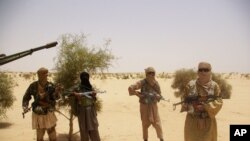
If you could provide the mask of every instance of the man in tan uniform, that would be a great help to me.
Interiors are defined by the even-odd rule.
[[[139,97],[140,106],[141,122],[142,120],[143,137],[144,141],[148,141],[148,129],[151,124],[152,124],[155,129],[157,133],[157,137],[162,141],[163,141],[163,136],[160,118],[158,111],[158,108],[157,103],[161,98],[161,92],[159,84],[155,79],[155,70],[153,67],[149,67],[145,69],[146,77],[145,79],[139,81],[132,85],[128,87],[129,94],[130,96],[135,95]],[[140,88],[140,92],[135,90],[139,90]]]
[[[36,81],[30,84],[23,97],[22,105],[23,107],[24,112],[26,112],[29,110],[28,105],[29,107],[29,102],[33,96],[34,101],[32,104],[32,129],[36,129],[37,133],[37,141],[43,141],[43,136],[44,138],[45,131],[47,131],[49,138],[50,141],[56,141],[56,132],[55,128],[57,119],[54,113],[54,109],[55,107],[56,101],[59,97],[59,91],[61,90],[60,87],[56,87],[53,83],[49,82],[48,82],[47,78],[48,74],[48,70],[47,69],[42,67],[37,71],[38,77],[38,81]]]
[[[220,89],[217,83],[212,80],[211,77],[211,69],[212,69],[210,64],[206,62],[200,62],[198,66],[198,79],[196,80],[191,80],[188,84],[184,95],[184,99],[189,96],[197,96],[201,98],[197,101],[190,103],[185,103],[182,105],[181,112],[182,112],[186,111],[187,113],[185,122],[184,133],[184,137],[185,141],[217,141],[217,125],[215,116],[220,110],[222,106],[222,100],[220,96]],[[209,98],[210,96],[210,99],[206,99]]]

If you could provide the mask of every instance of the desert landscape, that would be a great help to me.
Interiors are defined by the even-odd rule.
[[[105,77],[97,75],[91,76],[91,81],[94,86],[101,90],[106,90],[106,93],[98,96],[103,105],[102,111],[98,114],[99,126],[99,130],[102,141],[138,141],[142,140],[142,132],[138,98],[135,96],[129,96],[127,88],[130,85],[143,78],[143,74],[137,73],[111,73],[105,75]],[[223,107],[217,116],[218,134],[218,141],[229,141],[229,126],[232,124],[250,124],[250,79],[249,74],[230,73],[226,73],[222,75],[232,87],[232,94],[231,99],[225,99]],[[8,110],[7,113],[8,118],[4,119],[0,121],[0,141],[36,141],[36,131],[31,129],[31,112],[27,113],[23,119],[22,114],[22,106],[21,108],[22,97],[26,89],[30,83],[37,79],[34,73],[32,77],[25,77],[25,73],[17,72],[8,72],[8,75],[10,75],[14,78],[15,82],[14,94],[16,98],[12,109]],[[174,112],[173,109],[172,104],[181,100],[174,97],[174,89],[170,88],[174,77],[172,73],[162,73],[157,75],[157,79],[161,87],[162,94],[166,99],[170,99],[170,102],[162,101],[158,104],[164,135],[164,139],[168,141],[184,141],[184,133],[183,135],[185,117],[186,113],[180,113],[180,107],[177,107]],[[59,113],[56,113],[58,120],[56,128],[59,141],[67,141],[67,135],[69,131],[69,121]],[[151,125],[149,129],[149,141],[154,141],[158,140],[154,129]],[[74,132],[78,132],[78,127],[77,118],[74,121]],[[79,141],[79,133],[77,133],[75,141]],[[48,140],[48,136],[46,134],[45,137],[46,141]],[[53,80],[51,76],[49,80]],[[61,112],[65,112],[62,109]]]

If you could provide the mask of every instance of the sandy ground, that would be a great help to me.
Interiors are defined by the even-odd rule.
[[[139,80],[140,79],[109,79],[104,80],[96,79],[90,81],[97,87],[102,90],[106,90],[107,94],[100,94],[99,97],[103,103],[103,107],[102,112],[98,114],[99,125],[99,130],[102,141],[138,141],[142,140],[142,133],[138,99],[137,97],[128,95],[127,89],[129,85]],[[229,141],[229,124],[250,124],[250,80],[240,77],[236,77],[227,80],[233,87],[231,100],[224,100],[224,106],[217,116],[218,132],[218,141]],[[15,87],[14,92],[16,99],[12,108],[7,113],[8,118],[0,121],[0,141],[36,141],[36,131],[31,129],[31,112],[27,113],[25,118],[23,120],[21,104],[22,97],[27,87],[34,80],[26,80],[23,78],[16,77],[17,86]],[[167,99],[169,98],[170,102],[161,101],[159,104],[159,111],[161,118],[165,140],[170,141],[184,141],[183,133],[185,117],[185,113],[179,113],[180,107],[173,111],[172,103],[180,101],[173,96],[174,91],[171,87],[172,79],[158,79],[161,87],[163,96]],[[56,130],[57,128],[58,141],[66,141],[69,128],[69,121],[61,115],[56,113],[58,120]],[[151,125],[149,129],[149,140],[154,141],[158,140],[154,129]],[[78,131],[78,127],[77,118],[74,121],[74,132]],[[78,141],[79,139],[79,134],[78,132],[76,139]],[[48,140],[48,136],[46,134],[44,139]]]

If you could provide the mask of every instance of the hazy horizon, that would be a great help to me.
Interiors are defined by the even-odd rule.
[[[69,33],[74,34],[84,33],[87,37],[87,42],[90,47],[102,47],[106,40],[111,40],[110,48],[115,56],[119,58],[107,72],[143,72],[146,67],[153,66],[157,72],[173,72],[182,68],[189,69],[197,69],[197,66],[200,61],[206,61],[212,64],[213,72],[224,73],[236,72],[241,73],[250,73],[250,1],[246,0],[210,0],[204,1],[194,0],[184,1],[186,0],[172,1],[168,0],[164,1],[158,0],[154,1],[150,0],[135,0],[117,1],[113,0],[105,1],[67,0],[45,0],[41,1],[23,0],[0,0],[0,54],[4,54],[9,55],[47,44],[48,42],[58,41],[61,35]],[[57,47],[32,53],[33,54],[1,66],[0,71],[29,72],[36,72],[39,67],[46,67],[50,70],[54,69],[55,59],[60,48],[60,43]]]

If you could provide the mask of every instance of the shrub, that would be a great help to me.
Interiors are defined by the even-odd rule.
[[[213,72],[212,77],[212,79],[218,84],[221,90],[221,94],[219,95],[221,95],[223,99],[230,99],[231,97],[232,86],[229,84],[228,83],[225,79],[223,79],[222,75],[218,74],[214,74]]]
[[[24,73],[23,76],[25,79],[26,80],[27,80],[31,79],[32,75],[32,73]]]
[[[6,115],[6,111],[10,108],[12,107],[13,103],[15,100],[15,98],[13,94],[13,89],[14,85],[13,83],[13,79],[7,75],[1,72],[0,73],[0,119],[8,117]]]
[[[174,78],[171,86],[173,89],[177,89],[178,90],[174,92],[175,97],[179,97],[183,95],[184,93],[185,88],[189,81],[193,79],[196,79],[197,78],[196,73],[194,70],[190,69],[180,69],[182,70],[177,70],[174,75]]]
[[[192,69],[180,69],[182,70],[177,70],[175,73],[175,74],[171,87],[178,90],[174,92],[175,97],[181,97],[184,93],[185,88],[189,81],[197,78],[197,73]],[[229,99],[231,96],[232,86],[229,84],[227,82],[220,74],[216,74],[212,73],[212,80],[218,83],[219,86],[221,90],[221,95],[223,99]]]

